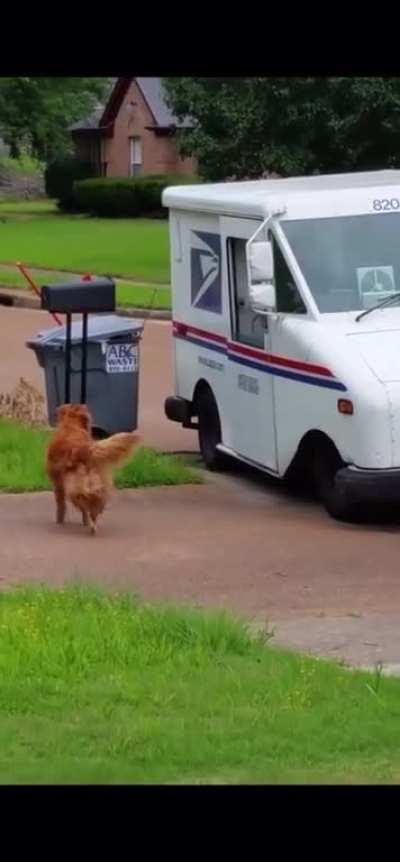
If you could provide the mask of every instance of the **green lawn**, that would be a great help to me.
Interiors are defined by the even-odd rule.
[[[125,283],[121,284],[117,279],[116,284],[117,289],[116,292],[117,306],[124,308],[135,308],[167,310],[171,310],[171,291],[169,287],[159,287],[137,284],[134,285]]]
[[[28,214],[33,215],[54,214],[59,213],[56,202],[48,199],[32,201],[22,201],[0,200],[0,218],[5,216],[8,214],[17,214],[21,215]]]
[[[143,219],[99,219],[82,216],[66,216],[58,214],[38,213],[38,203],[33,204],[34,208],[29,214],[29,203],[15,204],[12,212],[6,203],[0,213],[0,263],[13,264],[17,261],[34,266],[79,273],[88,272],[104,275],[111,275],[134,280],[167,285],[169,281],[169,242],[167,221]],[[43,211],[48,203],[40,201]]]
[[[0,492],[16,492],[49,490],[50,486],[44,468],[44,453],[50,434],[47,430],[33,429],[5,419],[0,419]],[[115,485],[120,488],[131,488],[149,486],[199,483],[201,479],[198,473],[187,466],[182,458],[178,456],[158,454],[153,450],[142,447],[138,449],[132,460],[116,473]]]
[[[0,593],[0,783],[209,783],[398,783],[400,776],[399,724],[400,720],[400,681],[346,671],[333,664],[277,650],[250,635],[245,625],[224,613],[145,605],[126,595],[107,594],[77,585],[57,591],[29,588]]]

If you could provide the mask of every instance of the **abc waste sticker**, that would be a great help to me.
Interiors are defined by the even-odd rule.
[[[117,344],[107,345],[105,358],[106,360],[106,373],[127,373],[137,371],[138,363],[138,346],[131,343],[115,343]]]

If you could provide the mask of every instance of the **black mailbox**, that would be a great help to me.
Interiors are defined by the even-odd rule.
[[[94,278],[89,281],[85,280],[76,281],[63,284],[53,284],[41,286],[41,308],[51,312],[59,312],[68,314],[75,313],[94,313],[115,311],[115,284],[112,279],[104,278]]]
[[[110,312],[115,311],[115,284],[112,279],[101,277],[88,280],[84,279],[77,281],[61,284],[43,285],[41,291],[41,305],[42,309],[52,312],[66,313],[65,403],[69,403],[71,388],[70,382],[71,366],[71,334],[72,314],[81,313],[83,317],[82,324],[82,355],[81,378],[81,402],[86,403],[87,349],[88,313]]]

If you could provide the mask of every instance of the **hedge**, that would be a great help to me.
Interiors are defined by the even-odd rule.
[[[197,184],[202,181],[197,177],[185,175],[153,175],[149,174],[138,177],[126,178],[100,178],[75,181],[73,189],[75,199],[80,210],[101,217],[136,217],[140,216],[161,217],[167,217],[167,210],[162,207],[161,199],[162,191],[169,185]]]
[[[91,163],[77,159],[73,157],[67,157],[65,158],[56,160],[48,164],[45,170],[45,188],[47,196],[56,200],[60,209],[67,211],[72,211],[80,209],[74,193],[73,187],[76,180],[82,180],[95,176],[95,170]]]

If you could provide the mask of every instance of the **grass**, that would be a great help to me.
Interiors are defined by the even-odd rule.
[[[21,205],[14,204],[14,211],[6,210],[8,203],[0,213],[0,263],[12,264],[16,261],[23,261],[26,265],[79,273],[88,272],[104,275],[108,274],[134,280],[167,285],[169,281],[169,248],[168,225],[166,221],[143,219],[99,219],[82,216],[70,216],[44,213],[39,216],[36,202],[34,212],[28,210],[29,203]]]
[[[57,214],[58,210],[56,202],[48,199],[34,200],[12,200],[8,197],[5,201],[0,199],[0,217],[8,214],[13,215],[42,215]]]
[[[146,309],[171,310],[171,291],[169,287],[151,287],[147,285],[135,284],[122,284],[116,281],[116,300],[119,307],[133,308],[133,307]]]
[[[33,429],[5,419],[0,419],[0,492],[16,493],[49,490],[50,486],[44,468],[44,451],[50,435],[49,430]],[[176,456],[159,454],[153,450],[142,447],[135,454],[132,460],[116,473],[115,483],[118,488],[132,488],[148,486],[189,484],[201,482],[199,474],[187,466],[183,458]]]
[[[169,287],[160,287],[156,285],[140,284],[134,284],[116,279],[116,296],[117,306],[121,308],[149,308],[167,310],[171,308],[171,292]],[[12,288],[30,290],[25,279],[17,269],[4,268],[0,263],[0,285]],[[38,287],[46,283],[56,283],[76,278],[76,275],[70,276],[39,270],[38,272],[30,273]]]
[[[245,624],[224,613],[145,605],[128,595],[109,594],[77,585],[57,591],[43,587],[0,592],[0,783],[188,783],[209,784],[252,783],[398,783],[400,772],[398,733],[400,714],[400,681],[347,671],[331,663],[277,650],[250,635]]]

